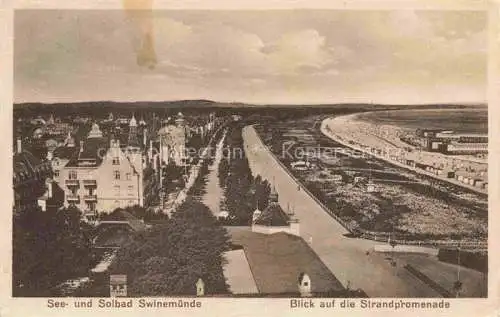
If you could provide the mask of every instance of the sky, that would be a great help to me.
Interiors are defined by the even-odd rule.
[[[384,11],[310,10],[231,11],[157,10],[153,11],[107,10],[19,10],[15,12],[14,45],[14,102],[66,102],[107,100],[118,101],[154,101],[188,99],[208,99],[225,102],[309,104],[319,103],[364,102],[406,104],[457,102],[485,102],[487,81],[487,13],[483,11],[436,11],[388,10]]]

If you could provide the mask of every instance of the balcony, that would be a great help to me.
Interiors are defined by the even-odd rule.
[[[96,187],[97,185],[97,181],[93,179],[87,179],[83,180],[83,185],[86,187]]]
[[[66,195],[66,200],[69,202],[78,202],[80,199],[79,195],[73,194],[70,194]]]
[[[77,179],[69,179],[65,181],[66,185],[66,186],[71,187],[76,187],[74,186],[78,187],[79,185],[79,180]]]
[[[88,202],[88,201],[95,202],[97,201],[97,195],[85,195],[84,198],[84,200]]]

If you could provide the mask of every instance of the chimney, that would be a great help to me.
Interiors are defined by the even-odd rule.
[[[312,296],[311,289],[311,280],[307,273],[300,273],[299,276],[298,286],[301,297],[310,297]]]
[[[21,138],[17,138],[17,152],[19,155],[22,151],[22,142]]]
[[[80,153],[82,153],[84,148],[84,141],[80,141]]]
[[[200,277],[196,283],[196,290],[197,296],[204,296],[205,292],[205,285],[202,279]]]
[[[53,196],[53,184],[52,180],[47,180],[48,197],[48,198],[52,198]]]

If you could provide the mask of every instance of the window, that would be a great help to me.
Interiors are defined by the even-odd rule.
[[[131,173],[126,173],[126,180],[131,180]]]
[[[60,173],[60,171],[58,170],[54,170],[54,175],[55,177],[59,177]]]
[[[120,186],[114,186],[114,192],[115,196],[119,196],[120,194]]]
[[[114,174],[114,179],[116,180],[120,180],[120,171],[116,171],[115,169]]]
[[[75,170],[71,170],[70,172],[69,170],[69,179],[72,180],[77,180],[77,172]]]
[[[132,186],[128,186],[127,190],[128,196],[133,196],[134,194],[134,187]]]
[[[113,165],[119,165],[120,163],[119,157],[113,157],[112,162]]]

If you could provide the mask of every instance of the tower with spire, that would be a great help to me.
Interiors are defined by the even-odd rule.
[[[137,130],[137,122],[134,115],[133,115],[129,123],[129,133],[127,147],[140,149],[140,144],[138,139]]]
[[[126,153],[128,158],[132,164],[138,177],[138,189],[142,194],[143,188],[143,167],[142,160],[141,145],[138,138],[137,131],[137,122],[133,114],[129,124],[129,132]],[[143,195],[139,195],[139,205],[143,207]]]
[[[47,122],[48,125],[52,125],[55,124],[55,120],[53,114],[51,114],[48,121]]]

